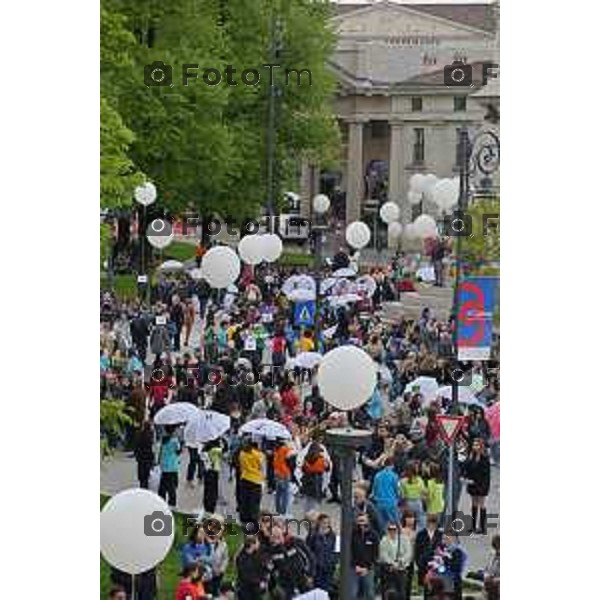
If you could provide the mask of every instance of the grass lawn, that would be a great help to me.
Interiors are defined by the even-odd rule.
[[[158,568],[158,591],[157,600],[173,600],[175,596],[175,591],[180,578],[179,573],[181,569],[180,557],[179,553],[182,545],[187,541],[186,532],[188,523],[185,516],[179,513],[175,513],[175,538],[172,548],[163,562]],[[243,539],[243,534],[230,533],[226,535],[226,541],[228,545],[230,558],[229,566],[226,575],[226,580],[230,580],[234,575],[235,558],[241,546]],[[109,565],[100,557],[101,600],[106,599],[111,586]],[[100,495],[100,509],[108,501],[109,496]]]

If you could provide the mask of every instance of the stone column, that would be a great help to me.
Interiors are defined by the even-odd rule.
[[[390,122],[390,151],[388,191],[388,200],[400,205],[401,220],[407,209],[402,207],[409,202],[406,197],[401,198],[401,184],[406,160],[404,156],[402,147],[403,139],[403,122],[393,119]],[[388,247],[393,246],[392,241],[388,235],[387,243]]]
[[[363,130],[364,120],[354,119],[349,121],[347,173],[346,216],[346,225],[360,218],[362,202],[364,198],[364,181],[363,158]]]

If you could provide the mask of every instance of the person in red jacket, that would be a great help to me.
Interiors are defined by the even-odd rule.
[[[196,563],[192,563],[184,568],[181,574],[182,578],[177,587],[174,600],[204,600],[206,596],[202,582],[202,568],[200,564]]]
[[[297,394],[294,389],[293,383],[287,382],[283,384],[281,391],[281,401],[283,406],[285,410],[288,414],[296,414],[298,411],[300,400]]]

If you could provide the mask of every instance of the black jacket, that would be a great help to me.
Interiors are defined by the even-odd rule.
[[[489,494],[490,484],[490,463],[488,455],[482,455],[478,461],[470,457],[464,464],[464,473],[467,478],[474,482],[467,485],[467,492],[473,496],[486,496]]]
[[[442,541],[443,531],[437,528],[432,538],[431,539],[427,529],[423,529],[418,532],[415,541],[415,562],[417,566],[419,578],[421,584],[428,569],[428,564],[433,557],[435,549]]]
[[[379,537],[371,528],[365,530],[355,527],[352,534],[351,549],[351,563],[353,567],[358,566],[372,569],[378,559]]]
[[[239,587],[246,591],[251,591],[260,588],[261,581],[266,581],[267,576],[265,556],[260,550],[252,553],[247,553],[243,548],[236,558],[237,583]]]
[[[315,560],[313,554],[304,541],[299,538],[292,538],[281,545],[275,546],[271,546],[270,556],[274,571],[273,575],[276,583],[285,589],[302,589],[306,583],[307,578],[314,578],[315,568]]]

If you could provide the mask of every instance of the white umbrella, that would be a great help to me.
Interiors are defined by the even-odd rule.
[[[197,407],[190,403],[184,402],[175,402],[164,407],[159,410],[154,417],[154,423],[157,425],[173,425],[185,423],[194,418],[198,415],[199,411]]]
[[[358,294],[350,293],[351,294],[346,294],[338,296],[330,296],[328,299],[332,307],[343,305],[354,302],[360,301],[362,298]]]
[[[316,294],[314,290],[307,289],[303,288],[297,288],[293,290],[286,294],[287,298],[291,301],[297,302],[314,301],[316,298]]]
[[[416,272],[416,277],[420,279],[426,283],[430,283],[435,281],[435,272],[433,266],[429,265],[425,265],[420,267]]]
[[[298,367],[306,369],[310,369],[314,368],[318,364],[319,364],[322,358],[321,354],[317,352],[303,352],[288,360],[286,366],[288,368],[293,368]]]
[[[287,428],[281,423],[265,418],[259,418],[246,422],[240,429],[240,434],[250,434],[256,436],[266,437],[270,439],[282,438],[283,439],[291,439],[291,434]]]
[[[163,271],[170,271],[183,270],[185,266],[181,262],[174,260],[167,260],[158,267],[158,270]]]
[[[188,273],[191,278],[195,280],[199,280],[203,278],[203,273],[201,268],[192,268]]]
[[[354,269],[346,267],[348,268],[342,268],[335,271],[332,275],[332,277],[339,278],[354,277],[357,273]]]
[[[186,445],[194,447],[220,437],[226,433],[230,428],[231,421],[229,416],[210,410],[199,410],[198,415],[188,422],[184,430],[184,440]]]
[[[323,280],[320,285],[320,294],[324,294],[330,289],[334,286],[335,286],[338,280],[337,278],[330,277]]]
[[[316,289],[316,284],[315,279],[307,275],[293,275],[285,280],[281,288],[282,292],[287,296],[293,291],[299,289],[305,289],[315,291]]]
[[[470,405],[482,405],[478,399],[472,389],[467,386],[459,385],[458,388],[458,399],[459,403]],[[443,398],[452,399],[452,386],[446,386],[439,388],[437,395],[439,398]]]
[[[404,391],[414,393],[419,392],[422,396],[425,402],[429,402],[435,399],[439,386],[435,378],[432,377],[420,376],[406,386]]]

